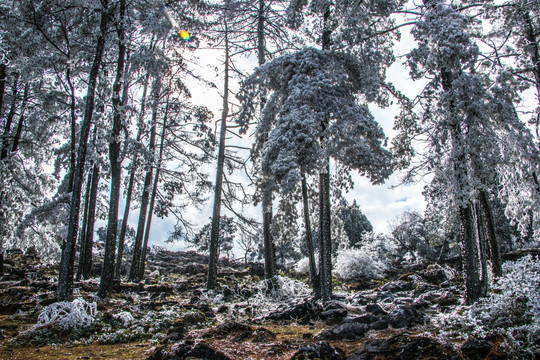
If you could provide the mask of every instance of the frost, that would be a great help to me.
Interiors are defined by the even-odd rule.
[[[126,327],[130,325],[130,324],[134,322],[135,319],[131,313],[124,311],[120,312],[120,313],[113,315],[113,318],[121,322],[125,328]]]
[[[396,250],[394,245],[382,236],[373,236],[372,234],[364,240],[364,245],[359,248],[354,248],[344,249],[339,252],[336,258],[334,268],[335,273],[345,281],[361,279],[378,279],[382,277],[385,271],[389,270],[389,261]]]
[[[503,336],[506,341],[505,346],[519,358],[526,358],[532,353],[540,350],[540,264],[536,258],[529,256],[513,262],[508,262],[503,265],[504,275],[494,283],[491,295],[470,306],[462,306],[450,314],[443,314],[434,319],[435,323],[439,324],[441,328],[445,329],[444,335],[474,336],[483,337],[490,334],[497,334]]]
[[[97,312],[97,303],[94,302],[90,303],[81,298],[77,298],[72,302],[57,302],[47,306],[43,310],[38,316],[38,322],[32,329],[37,329],[55,324],[65,330],[70,330],[88,327],[94,323]]]

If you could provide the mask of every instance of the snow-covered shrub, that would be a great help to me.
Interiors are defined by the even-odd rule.
[[[300,274],[306,275],[310,273],[310,269],[309,258],[307,257],[305,257],[301,259],[294,265],[294,271],[295,271]]]
[[[90,303],[81,298],[78,298],[71,302],[57,302],[47,306],[43,310],[38,316],[38,321],[34,328],[35,329],[51,325],[56,325],[65,330],[81,329],[82,328],[88,327],[94,323],[97,312],[97,304],[94,302]]]
[[[359,248],[342,249],[338,253],[334,263],[334,271],[340,278],[347,281],[363,279],[364,280],[381,278],[388,269],[392,258],[395,254],[396,250],[395,245],[389,241],[382,235],[369,234],[363,241],[363,245]]]
[[[503,264],[504,275],[494,283],[491,295],[470,306],[462,306],[449,315],[441,315],[435,320],[445,331],[445,335],[469,335],[484,337],[489,334],[498,334],[505,338],[507,349],[520,358],[529,358],[534,351],[540,351],[540,262],[532,256],[527,256],[516,261]]]
[[[353,249],[346,249],[339,252],[335,261],[334,270],[337,276],[346,281],[349,281],[361,279],[376,279],[381,278],[383,274],[387,269],[387,264],[372,255],[374,254],[362,248],[358,249],[351,248]]]
[[[132,314],[126,311],[122,311],[122,312],[113,315],[113,318],[121,322],[124,327],[126,327],[130,325],[135,320]]]
[[[281,276],[277,276],[272,279],[262,280],[255,285],[255,293],[249,300],[255,312],[261,315],[267,312],[270,312],[283,307],[283,302],[291,303],[296,300],[303,299],[311,295],[311,290],[309,286],[300,281]]]

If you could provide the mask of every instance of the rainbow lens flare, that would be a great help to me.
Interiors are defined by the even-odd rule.
[[[191,41],[191,37],[188,31],[186,30],[180,30],[180,33],[179,31],[180,37],[185,41],[189,41],[187,42]]]

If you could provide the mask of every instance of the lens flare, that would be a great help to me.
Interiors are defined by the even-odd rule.
[[[191,41],[191,37],[188,31],[186,30],[180,30],[180,37],[185,41],[189,41],[187,42]]]

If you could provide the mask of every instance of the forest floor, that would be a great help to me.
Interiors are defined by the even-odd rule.
[[[76,283],[75,297],[84,299],[82,307],[60,310],[46,319],[37,316],[48,306],[55,303],[57,268],[44,265],[32,254],[12,253],[6,257],[6,275],[0,279],[0,359],[234,359],[324,359],[328,360],[395,359],[509,359],[504,339],[496,333],[473,337],[457,330],[441,329],[441,318],[461,307],[463,291],[462,279],[457,270],[447,265],[415,265],[394,272],[384,279],[345,284],[335,279],[333,300],[324,304],[313,300],[306,284],[307,277],[292,273],[283,274],[277,279],[279,291],[273,291],[268,282],[263,281],[261,264],[241,264],[227,261],[220,264],[220,288],[216,291],[204,290],[206,258],[196,253],[159,251],[149,257],[146,281],[139,283],[124,283],[117,285],[111,299],[104,301],[93,298],[99,284],[98,277]],[[535,354],[530,359],[540,358],[540,354]],[[99,262],[94,271],[99,273]],[[80,325],[91,318],[86,326]]]

